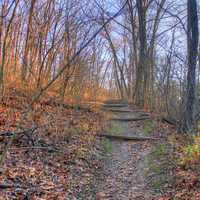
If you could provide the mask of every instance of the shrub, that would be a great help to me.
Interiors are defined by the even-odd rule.
[[[182,152],[180,160],[180,164],[185,167],[190,167],[191,164],[199,164],[200,158],[200,136],[196,136],[195,138],[194,136],[193,142],[191,144],[187,144],[187,145],[183,147],[181,152]]]

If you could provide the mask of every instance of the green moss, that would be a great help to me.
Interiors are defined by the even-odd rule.
[[[200,145],[198,144],[199,145],[195,144],[190,144],[192,145],[187,145],[187,146],[183,148],[184,153],[189,156],[200,155]]]
[[[168,151],[167,146],[167,145],[163,143],[164,144],[157,144],[154,148],[152,152],[153,156],[159,158],[167,154],[167,149]]]
[[[125,128],[125,127],[120,124],[119,124],[115,122],[111,122],[106,128],[105,130],[107,134],[117,135],[121,135],[123,132]]]
[[[149,121],[145,123],[143,128],[143,132],[146,134],[151,134],[153,131],[155,127],[155,124],[151,121]]]
[[[149,169],[149,170],[157,174],[162,174],[163,171],[162,170],[161,166],[158,164],[154,162],[152,162],[151,164],[150,162]]]
[[[109,139],[103,139],[102,141],[102,145],[104,150],[106,154],[110,154],[111,153],[113,148],[112,144]]]
[[[160,192],[162,190],[163,186],[167,184],[169,180],[168,181],[168,177],[164,174],[161,176],[157,177],[154,179],[153,179],[151,184],[153,189],[158,192]]]
[[[156,192],[160,192],[164,190],[166,184],[168,184],[173,181],[171,176],[168,174],[171,169],[171,163],[169,158],[170,152],[170,148],[169,144],[163,143],[155,145],[151,152],[145,160],[146,170],[145,174],[147,178],[148,180],[149,178],[149,186]]]
[[[77,135],[81,133],[82,132],[81,128],[75,127],[76,128],[72,127],[68,129],[67,128],[67,132],[72,135]]]

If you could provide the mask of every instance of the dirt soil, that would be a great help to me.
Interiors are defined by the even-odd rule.
[[[123,141],[109,140],[111,148],[111,152],[109,152],[104,160],[103,167],[103,172],[98,184],[98,191],[96,197],[97,200],[145,200],[158,199],[155,193],[148,188],[147,183],[145,176],[146,169],[145,158],[147,157],[151,150],[153,143],[149,141]],[[134,128],[131,124],[131,122],[126,122],[116,121],[114,122],[110,120],[108,127],[111,125],[120,128],[120,132],[116,133],[125,136],[146,136],[140,131],[142,130],[137,130],[137,122],[133,122],[135,123]],[[117,113],[115,111],[115,115],[120,118],[119,116],[126,117],[126,113],[121,112]],[[133,111],[130,116],[133,116],[138,117],[138,111],[137,113]],[[114,129],[112,134],[116,134]],[[127,113],[127,118],[129,114],[130,115],[130,113]]]

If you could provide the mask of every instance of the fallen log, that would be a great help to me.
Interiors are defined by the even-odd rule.
[[[2,184],[0,184],[0,190],[13,188],[14,186],[15,185]]]
[[[7,131],[0,132],[0,137],[11,137],[15,135],[20,135],[24,134],[24,135],[29,133],[33,134],[32,133],[37,129],[39,128],[36,126],[34,127],[32,127],[32,128],[20,131],[17,132]]]
[[[12,189],[15,188],[24,189],[28,189],[28,187],[17,184],[18,185],[12,184],[8,184],[0,183],[0,190]]]
[[[129,141],[138,141],[153,140],[159,140],[159,138],[150,137],[134,136],[128,136],[116,135],[102,134],[97,135],[100,137],[104,137],[110,139],[120,140]]]
[[[25,147],[19,147],[9,148],[10,151],[30,151],[28,150],[32,151],[35,150],[48,151],[49,153],[53,153],[55,152],[60,153],[64,153],[64,152],[57,149],[53,147],[49,146],[29,146]]]
[[[15,133],[8,131],[4,131],[6,132],[0,132],[0,137],[12,137]]]
[[[80,105],[74,105],[65,103],[50,99],[50,100],[45,101],[41,101],[40,104],[46,106],[58,107],[62,107],[66,109],[73,109],[82,110],[87,112],[91,112],[91,109],[88,107],[84,107]]]
[[[2,141],[6,138],[10,138],[8,139],[15,141],[19,140],[23,137],[25,136],[32,144],[33,146],[34,144],[35,143],[33,137],[32,139],[33,132],[37,130],[38,127],[36,127],[38,126],[34,127],[30,129],[20,131],[12,132],[10,131],[0,132],[0,141]]]

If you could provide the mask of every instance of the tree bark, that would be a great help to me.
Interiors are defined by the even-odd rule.
[[[140,43],[139,58],[139,62],[136,73],[136,80],[135,99],[135,103],[140,107],[144,107],[144,95],[146,88],[146,79],[148,75],[147,72],[146,68],[147,52],[147,45],[146,26],[146,9],[143,0],[137,0],[136,2],[138,11],[139,29],[139,39]]]
[[[32,21],[34,9],[34,6],[36,2],[36,0],[32,0],[31,2],[31,6],[30,8],[28,21],[27,28],[26,38],[24,51],[23,60],[22,67],[21,76],[21,80],[22,82],[26,81],[27,72],[28,68],[28,58],[29,48],[30,36],[32,30],[33,32],[32,27]]]
[[[187,5],[188,19],[187,17],[188,23],[187,37],[188,49],[188,66],[187,79],[186,98],[184,111],[183,115],[183,119],[181,121],[181,132],[193,133],[195,129],[195,119],[194,114],[195,116],[194,109],[195,102],[196,82],[196,65],[197,61],[198,45],[198,40],[199,34],[198,25],[197,4],[196,0],[188,0]]]

